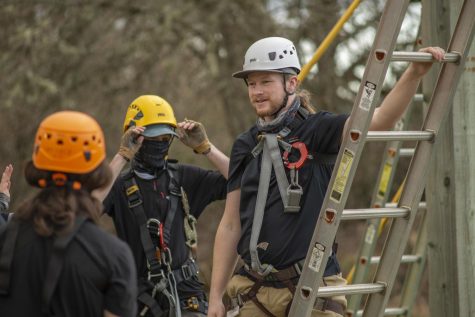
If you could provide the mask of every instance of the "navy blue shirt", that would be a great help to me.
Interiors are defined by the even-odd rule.
[[[277,269],[284,269],[305,258],[331,176],[333,168],[333,164],[316,163],[316,160],[307,159],[304,164],[299,170],[299,183],[303,189],[303,195],[300,202],[301,210],[297,213],[284,213],[284,209],[274,172],[272,171],[263,222],[258,242],[259,260],[264,264],[271,264]],[[249,246],[258,188],[262,153],[257,157],[250,160],[249,154],[257,144],[258,127],[254,126],[250,130],[240,135],[233,146],[230,163],[228,186],[228,193],[241,188],[240,206],[241,236],[238,245],[238,252],[246,263],[251,264]],[[319,112],[310,115],[284,139],[287,143],[300,142],[305,143],[309,153],[314,156],[321,154],[338,154],[340,141],[347,115],[337,115],[327,112]],[[340,271],[336,258],[333,253],[328,262],[324,276],[336,274]],[[298,160],[298,153],[291,154],[290,161]],[[289,180],[289,169],[285,171]]]

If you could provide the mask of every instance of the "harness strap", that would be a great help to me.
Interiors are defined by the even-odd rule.
[[[135,217],[136,222],[139,227],[140,236],[142,247],[144,251],[147,261],[149,271],[153,274],[159,274],[160,270],[160,262],[156,255],[156,249],[154,245],[148,230],[147,225],[147,219],[143,205],[143,199],[136,181],[133,176],[124,180],[126,187],[126,191],[129,207],[132,211]]]
[[[272,270],[273,266],[263,266],[260,262],[257,249],[258,240],[263,222],[264,213],[268,192],[272,168],[272,163],[268,156],[269,156],[268,151],[269,151],[267,143],[264,143],[263,156],[259,181],[259,185],[256,202],[255,210],[253,219],[250,243],[250,253],[252,269],[263,275],[267,275]]]
[[[277,135],[273,134],[266,134],[264,136],[268,150],[267,154],[270,158],[275,171],[275,175],[280,193],[283,202],[285,207],[288,205],[287,187],[288,189],[289,183],[286,175],[279,146],[277,139]],[[265,151],[265,146],[262,159],[264,160],[268,160]]]
[[[259,290],[262,286],[262,280],[257,280],[246,294],[239,294],[240,296],[240,300],[243,304],[244,303],[250,300],[263,312],[268,316],[271,317],[277,317],[269,311],[257,298],[257,294]]]
[[[184,281],[186,281],[190,279],[194,276],[198,275],[199,271],[198,267],[196,263],[193,259],[189,258],[186,263],[179,268],[172,271],[174,278],[175,276],[176,283],[177,285]]]
[[[57,286],[58,281],[63,268],[66,248],[73,239],[79,230],[82,225],[86,220],[86,218],[82,216],[76,216],[74,226],[71,232],[67,235],[58,237],[54,240],[52,253],[48,263],[48,268],[47,270],[43,287],[42,302],[42,309],[43,313],[48,314],[50,313],[50,304],[55,290]]]
[[[169,183],[168,190],[169,188],[170,207],[167,214],[165,221],[164,233],[163,233],[166,246],[168,246],[171,239],[171,230],[173,222],[177,212],[179,202],[181,198],[181,192],[180,188],[176,182],[176,178],[175,174],[176,170],[172,164],[167,164],[167,170],[169,177]]]
[[[6,236],[5,240],[0,257],[0,294],[5,295],[9,294],[10,283],[11,277],[11,267],[13,259],[16,242],[19,231],[20,224],[13,218],[5,227],[5,232]]]
[[[144,311],[142,311],[143,313],[144,314],[140,313],[140,316],[144,316],[147,312],[148,310],[154,317],[158,317],[163,316],[164,312],[158,304],[156,300],[148,293],[146,292],[142,292],[137,298],[139,302],[141,302],[148,309]]]

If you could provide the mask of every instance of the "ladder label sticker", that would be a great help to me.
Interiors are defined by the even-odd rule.
[[[350,149],[345,148],[343,154],[338,170],[336,178],[331,192],[330,199],[336,202],[336,203],[340,203],[347,181],[350,169],[354,159],[354,153],[349,150]]]
[[[324,255],[325,247],[325,246],[317,242],[313,248],[311,256],[308,268],[316,272],[319,272]]]
[[[390,162],[386,162],[383,168],[379,186],[378,193],[377,195],[379,199],[384,199],[387,189],[388,189],[389,181],[391,175],[392,167],[392,163]]]
[[[367,229],[365,236],[365,243],[370,244],[372,244],[373,241],[375,236],[376,230],[375,225],[371,223]]]
[[[368,112],[370,108],[374,98],[376,90],[377,85],[366,80],[361,98],[359,105],[359,109],[360,108]]]

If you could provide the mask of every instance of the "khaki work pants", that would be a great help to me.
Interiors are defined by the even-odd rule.
[[[258,292],[257,299],[273,314],[278,317],[285,317],[285,314],[287,306],[292,299],[292,295],[288,288],[261,287]],[[243,294],[247,293],[254,283],[253,281],[244,276],[239,275],[235,275],[228,284],[227,291],[228,295],[232,298],[236,298],[238,294]],[[239,310],[239,314],[231,316],[250,317],[267,317],[267,315],[263,312],[251,301],[247,301]],[[340,274],[326,277],[324,279],[327,286],[339,286],[347,284],[346,280]],[[311,316],[314,317],[342,317],[342,315],[336,313],[328,310],[324,312],[316,309],[313,309]],[[345,296],[334,296],[331,299],[343,305],[345,310],[347,306],[347,302]]]

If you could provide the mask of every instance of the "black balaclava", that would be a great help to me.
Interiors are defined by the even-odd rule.
[[[164,141],[144,140],[139,150],[136,154],[134,158],[133,165],[133,169],[138,172],[145,173],[152,175],[156,175],[160,170],[164,169],[165,165],[165,158],[167,155],[171,142],[172,141]]]

